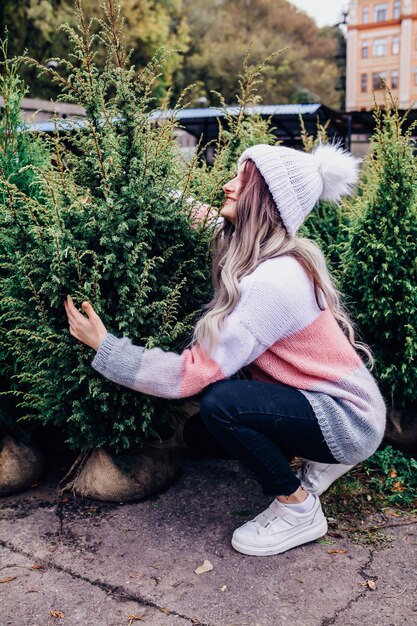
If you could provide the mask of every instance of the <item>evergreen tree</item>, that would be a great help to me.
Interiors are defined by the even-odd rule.
[[[66,434],[68,443],[77,450],[106,446],[117,453],[155,434],[172,415],[173,404],[130,391],[104,379],[91,369],[92,351],[70,337],[63,301],[66,294],[71,294],[77,306],[89,299],[111,333],[129,336],[134,343],[171,350],[184,348],[200,306],[210,298],[209,261],[209,223],[192,228],[189,204],[184,200],[189,190],[189,177],[179,168],[174,133],[175,118],[153,114],[152,90],[159,74],[160,60],[155,59],[138,76],[123,48],[122,32],[112,0],[107,0],[106,18],[101,22],[99,34],[93,34],[77,1],[77,28],[65,27],[73,46],[72,61],[61,60],[60,67],[65,66],[65,74],[49,70],[62,89],[62,98],[86,108],[86,119],[65,124],[71,131],[64,140],[57,129],[49,141],[50,161],[47,168],[34,164],[27,167],[38,193],[31,194],[2,172],[0,183],[2,224],[0,252],[0,317],[2,349],[12,356],[12,394],[27,417],[54,424]],[[103,72],[94,63],[99,43],[109,51]],[[183,187],[184,194],[173,199],[171,190]]]
[[[343,198],[339,204],[331,203],[327,201],[320,201],[314,209],[307,217],[300,230],[298,235],[312,239],[317,243],[322,250],[331,269],[335,276],[340,271],[341,255],[348,236],[348,227],[350,216],[349,198]],[[309,135],[306,129],[302,118],[300,116],[301,131],[301,135],[305,152],[312,152],[319,144],[328,143],[327,124],[323,125],[319,122],[317,124],[317,132],[315,136]]]
[[[366,181],[354,203],[348,241],[343,256],[342,288],[354,305],[355,317],[365,340],[374,352],[376,363],[376,373],[388,405],[391,409],[400,410],[417,406],[417,370],[415,365],[417,345],[417,168],[413,153],[412,126],[405,131],[406,117],[401,118],[398,109],[398,102],[388,94],[386,110],[375,109],[376,128]]]
[[[8,57],[7,40],[0,42],[1,67],[0,78],[0,95],[2,99],[2,105],[0,109],[0,177],[15,189],[29,198],[36,199],[39,195],[39,189],[36,183],[35,167],[44,171],[49,165],[48,154],[38,135],[26,131],[20,112],[21,103],[26,91],[23,83],[19,76],[21,62],[11,63]],[[7,187],[3,186],[0,190],[0,258],[8,260],[7,251],[14,246],[14,237],[10,236],[12,230],[21,237],[20,247],[29,246],[30,242],[25,236],[29,224],[21,214],[18,219]],[[18,423],[19,411],[11,397],[3,397],[0,403],[0,434],[5,432],[24,438],[29,429],[23,430]],[[5,342],[1,340],[5,329],[0,321],[0,392],[5,392],[10,389],[11,379],[14,374],[13,360]],[[2,208],[10,202],[10,211],[6,212]],[[5,277],[5,270],[0,267],[0,273]]]

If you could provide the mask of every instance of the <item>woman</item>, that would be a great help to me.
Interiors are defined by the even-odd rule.
[[[374,379],[359,357],[358,350],[371,357],[367,347],[356,342],[351,322],[341,305],[321,252],[312,241],[296,237],[297,230],[319,199],[337,201],[352,188],[358,177],[359,161],[335,145],[319,146],[311,155],[280,146],[257,145],[246,150],[240,158],[237,176],[223,187],[227,199],[220,213],[225,220],[216,237],[213,269],[214,297],[196,326],[192,346],[179,355],[156,348],[148,350],[132,345],[128,338],[117,338],[108,332],[88,302],[82,304],[86,317],[76,310],[70,297],[65,304],[71,334],[97,351],[92,366],[111,381],[145,393],[168,398],[192,396],[201,392],[201,414],[212,434],[237,458],[256,475],[266,494],[274,495],[274,499],[268,509],[235,531],[232,540],[233,547],[243,553],[253,555],[277,554],[323,536],[328,529],[318,495],[350,467],[371,455],[380,444],[385,429],[385,406]],[[294,454],[310,460],[302,476],[310,494],[292,470],[288,461]],[[243,367],[247,367],[252,380],[228,379]]]

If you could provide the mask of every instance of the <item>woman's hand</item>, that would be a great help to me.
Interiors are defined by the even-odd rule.
[[[70,334],[96,351],[98,350],[102,342],[108,333],[100,318],[95,312],[91,304],[87,302],[82,302],[82,307],[87,317],[78,311],[73,302],[72,297],[68,296],[64,304],[70,327]]]

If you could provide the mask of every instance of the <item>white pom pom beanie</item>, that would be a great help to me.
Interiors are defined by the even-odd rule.
[[[289,235],[294,236],[306,217],[311,211],[319,200],[326,200],[337,203],[343,195],[348,195],[358,181],[360,160],[349,153],[336,144],[320,144],[311,154],[282,146],[272,146],[264,144],[258,144],[245,150],[239,160],[239,166],[249,159],[253,161],[259,170],[268,186],[284,225]]]

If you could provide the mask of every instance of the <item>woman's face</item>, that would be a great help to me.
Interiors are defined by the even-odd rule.
[[[244,162],[239,168],[236,177],[231,180],[223,186],[223,190],[226,195],[226,200],[220,212],[220,215],[235,224],[236,216],[236,208],[237,202],[241,188],[244,168]]]

